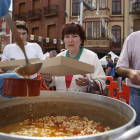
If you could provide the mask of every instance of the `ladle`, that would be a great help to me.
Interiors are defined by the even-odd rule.
[[[22,76],[26,76],[27,74],[27,76],[32,75],[36,73],[41,69],[42,65],[42,64],[41,62],[33,63],[31,64],[28,59],[26,54],[23,42],[13,22],[8,12],[4,17],[8,24],[13,34],[14,38],[16,42],[23,52],[25,56],[26,65],[18,68],[16,70],[17,73]]]

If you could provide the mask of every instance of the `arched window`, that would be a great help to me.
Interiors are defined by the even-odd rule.
[[[80,0],[73,0],[72,7],[72,16],[76,16],[80,15]]]
[[[112,33],[115,37],[116,39],[116,43],[114,42],[113,41],[112,46],[117,47],[121,47],[121,27],[119,26],[113,26],[112,29]]]
[[[112,0],[112,15],[120,15],[121,13],[121,0]]]

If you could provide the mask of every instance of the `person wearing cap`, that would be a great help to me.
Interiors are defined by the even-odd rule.
[[[114,64],[111,59],[111,54],[106,54],[106,59],[108,63],[106,67],[106,76],[112,76],[114,79],[115,73],[115,68]],[[110,81],[108,80],[106,82],[108,86],[110,83]]]

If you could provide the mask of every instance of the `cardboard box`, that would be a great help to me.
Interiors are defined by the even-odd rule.
[[[59,56],[57,57],[51,58],[44,60],[41,61],[43,64],[42,68],[40,69],[39,73],[50,74],[54,76],[63,76],[74,75],[83,74],[94,73],[94,66],[80,61],[69,58],[63,56]]]
[[[0,68],[7,70],[15,70],[13,69],[20,67],[18,66],[23,65],[24,67],[25,63],[25,59],[19,59],[21,60],[16,60],[4,61],[0,61]],[[29,59],[30,62],[33,63],[41,60],[38,58],[32,58],[34,59]]]

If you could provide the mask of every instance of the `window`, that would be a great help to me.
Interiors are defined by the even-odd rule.
[[[52,5],[56,4],[56,0],[48,0],[48,5]]]
[[[116,44],[114,41],[112,45],[116,47],[121,47],[121,27],[119,26],[113,26],[112,29],[112,33],[115,37],[116,39]]]
[[[2,29],[6,29],[6,21],[2,21]]]
[[[133,31],[139,31],[140,29],[140,25],[139,27],[140,23],[140,19],[134,19],[133,23],[134,27],[133,25]]]
[[[102,0],[102,8],[106,8],[106,0]]]
[[[88,0],[88,3],[91,7],[92,5],[92,0]]]
[[[115,15],[120,15],[121,13],[121,0],[112,0],[112,14]]]
[[[100,7],[100,0],[96,0],[96,4],[94,8],[97,9],[95,8]]]
[[[20,3],[19,6],[19,13],[21,13],[25,12],[25,1],[24,3]]]
[[[33,9],[36,9],[40,8],[40,0],[33,0]]]
[[[92,37],[92,22],[87,22],[87,37],[90,38]]]
[[[102,30],[101,37],[105,37],[105,27],[102,26]]]
[[[34,27],[36,28],[32,28],[32,33],[34,36],[34,40],[37,41],[38,40],[39,32],[39,27]]]
[[[97,2],[97,7],[100,7],[100,0],[95,1]]]
[[[53,43],[53,39],[56,39],[57,34],[56,33],[56,25],[49,25],[48,28],[47,36],[51,39],[49,39],[49,44],[48,42],[47,47],[56,47],[58,45]]]
[[[72,11],[72,16],[76,16],[80,15],[80,0],[73,0],[72,6],[73,4]]]
[[[140,8],[140,0],[134,0],[133,5],[134,10],[136,8]]]
[[[100,36],[100,22],[93,22],[93,38],[99,38]]]

